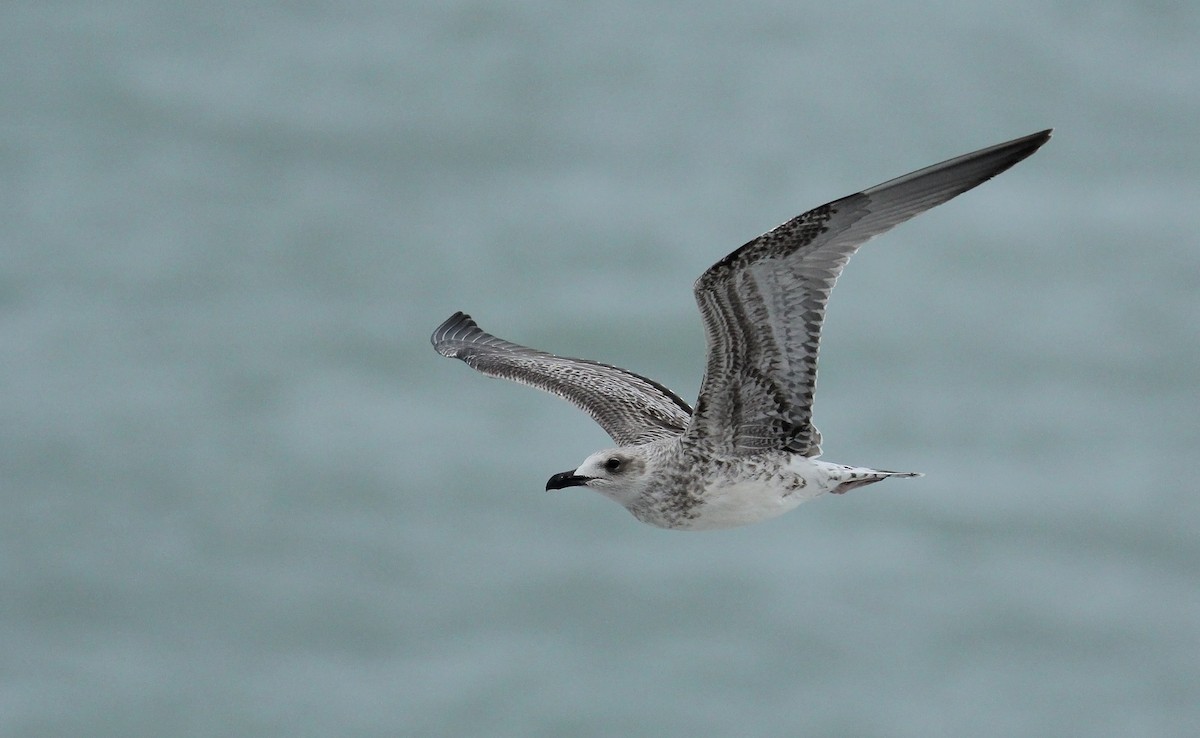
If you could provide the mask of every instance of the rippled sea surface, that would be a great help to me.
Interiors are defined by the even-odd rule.
[[[1200,237],[1200,6],[1184,3],[737,3],[209,2],[9,2],[0,12],[0,641],[0,734],[7,736],[1187,736],[1200,724]],[[507,339],[628,367],[694,397],[705,349],[690,286],[704,268],[741,243],[803,210],[939,160],[1054,125],[1054,140],[1014,170],[863,248],[830,302],[816,411],[828,460],[926,472],[808,505],[760,526],[706,534],[652,530],[597,494],[542,492],[545,480],[608,442],[586,416],[551,396],[481,377],[429,349],[428,333],[457,308]]]

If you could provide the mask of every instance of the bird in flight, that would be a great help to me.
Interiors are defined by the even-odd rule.
[[[441,355],[459,359],[481,373],[526,384],[561,396],[589,414],[617,444],[588,456],[577,468],[551,476],[545,489],[588,487],[621,504],[642,522],[668,529],[698,530],[731,528],[772,518],[824,493],[839,494],[892,477],[914,477],[920,474],[837,464],[819,460],[821,436],[811,420],[820,334],[829,295],[845,264],[865,241],[984,182],[1034,153],[1050,138],[1050,129],[942,162],[812,209],[743,245],[707,269],[693,285],[707,340],[706,367],[695,409],[660,383],[615,366],[545,353],[494,337],[463,312],[456,312],[433,332],[431,342]]]

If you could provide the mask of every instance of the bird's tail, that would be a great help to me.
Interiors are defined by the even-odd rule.
[[[921,477],[923,473],[913,472],[900,472],[862,468],[847,468],[844,480],[830,492],[834,494],[843,494],[851,490],[881,481],[888,478],[897,477]]]

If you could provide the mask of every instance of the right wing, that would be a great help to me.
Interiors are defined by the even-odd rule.
[[[786,450],[813,457],[820,454],[820,436],[811,420],[820,335],[828,297],[845,264],[863,243],[922,212],[975,187],[1032,154],[1050,138],[1047,130],[942,162],[813,209],[747,243],[712,266],[696,282],[694,291],[705,325],[708,348],[707,366],[693,420],[684,441],[702,443],[726,453],[747,454],[770,450]]]

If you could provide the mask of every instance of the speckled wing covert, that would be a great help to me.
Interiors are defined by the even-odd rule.
[[[706,369],[695,413],[683,440],[726,453],[747,454],[784,449],[812,457],[820,455],[820,435],[811,422],[820,333],[829,294],[849,258],[869,239],[992,178],[1032,154],[1051,137],[1048,130],[936,164],[806,212],[742,246],[708,269],[693,287],[705,326],[708,348]]]
[[[682,434],[691,418],[691,410],[687,403],[658,383],[634,373],[616,367],[587,360],[556,356],[503,340],[483,331],[467,314],[456,312],[433,332],[431,342],[442,356],[459,359],[483,374],[511,380],[550,392],[571,402],[586,412],[621,446],[631,445]]]

